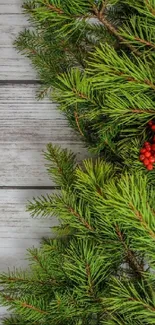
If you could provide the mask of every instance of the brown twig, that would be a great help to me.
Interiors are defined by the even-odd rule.
[[[127,74],[121,71],[111,70],[110,72],[114,73],[116,75],[121,76],[125,79],[130,82],[134,82],[136,83],[143,84],[143,83],[147,85],[154,90],[155,90],[155,84],[153,84],[150,80],[146,79],[141,81],[136,79],[132,77],[129,77],[126,75]]]
[[[21,305],[23,307],[25,307],[33,310],[38,312],[42,314],[48,314],[48,313],[37,308],[24,302],[18,301]],[[5,296],[3,296],[5,300],[6,298],[6,300],[11,302],[15,302],[16,300],[8,296],[4,295]]]
[[[155,91],[155,86],[150,80],[146,79],[145,81],[144,79],[144,83],[150,86],[150,88],[154,89]]]
[[[147,231],[151,237],[155,240],[155,232],[151,230],[147,223],[145,221],[141,213],[134,207],[132,203],[129,204],[129,205],[132,210],[134,213],[136,217],[140,222],[142,225]]]
[[[77,213],[72,207],[68,207],[69,212],[75,216],[85,227],[91,231],[95,231],[94,230],[91,226],[84,218],[80,216],[81,215]]]
[[[155,16],[155,9],[150,6],[152,5],[150,5],[148,0],[145,0],[146,5],[149,10],[152,14],[153,15]]]
[[[151,310],[151,311],[155,312],[155,307],[153,307],[147,304],[142,302],[141,300],[131,297],[127,299],[129,300],[142,303],[143,307],[147,309],[147,310]]]
[[[72,91],[79,97],[83,99],[90,100],[88,97],[89,96],[87,96],[81,92],[78,92],[75,87],[74,89],[73,87]]]
[[[107,0],[103,0],[102,3],[102,5],[100,10],[100,14],[103,15],[105,11],[108,1]]]
[[[146,113],[151,114],[155,114],[155,110],[148,110],[144,109],[146,110],[135,109],[130,110],[133,112],[131,113],[142,114]]]
[[[33,306],[26,303],[21,303],[22,307],[25,307],[33,310],[38,312],[42,314],[48,314],[48,313],[37,308]]]
[[[94,295],[93,288],[93,284],[91,279],[91,275],[90,266],[89,264],[86,264],[86,273],[88,278],[89,288],[89,293],[92,295]]]
[[[141,54],[135,47],[126,41],[126,39],[125,39],[121,36],[116,28],[108,21],[104,15],[104,10],[102,13],[102,8],[100,12],[97,7],[94,4],[93,9],[95,14],[98,19],[110,32],[112,34],[122,43],[132,51],[130,52],[132,52],[138,56],[142,55]]]
[[[65,14],[65,12],[61,9],[51,4],[47,3],[47,1],[45,1],[45,5],[48,6],[46,7],[56,13],[62,15],[60,14]],[[95,15],[88,15],[90,14],[82,16],[80,15],[75,15],[71,16],[74,18],[81,19],[86,19],[95,18]]]
[[[76,111],[74,111],[75,120],[80,134],[83,136],[84,136],[84,134],[81,129],[79,124],[79,120],[78,115]]]
[[[57,284],[56,280],[54,279],[50,279],[47,281],[32,280],[34,279],[30,280],[31,279],[16,278],[8,278],[9,282],[20,282],[33,283],[43,285],[50,284],[54,283],[52,284]]]
[[[45,3],[49,9],[59,14],[64,14],[64,11],[61,9],[53,5],[46,2]]]
[[[140,276],[142,275],[143,269],[142,265],[139,265],[139,264],[134,254],[127,246],[124,240],[123,235],[118,226],[117,224],[116,226],[116,233],[126,252],[126,259],[129,264],[129,265],[135,272],[137,274]]]
[[[135,36],[135,40],[145,45],[150,47],[155,48],[155,44],[152,43],[140,38],[136,37]]]

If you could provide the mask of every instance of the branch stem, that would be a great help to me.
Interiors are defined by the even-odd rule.
[[[77,112],[75,111],[74,113],[75,119],[79,132],[81,135],[82,136],[84,136],[84,134],[81,129],[79,122],[79,120]]]
[[[137,275],[141,277],[142,276],[143,268],[141,264],[140,266],[134,254],[127,246],[123,237],[123,235],[118,226],[117,224],[116,229],[116,233],[125,250],[126,254],[126,259],[129,265],[134,271]]]
[[[126,39],[125,39],[121,36],[116,28],[108,21],[104,15],[104,13],[103,6],[100,11],[98,9],[94,4],[93,9],[95,14],[98,19],[110,32],[112,34],[122,43],[125,43],[123,44],[131,50],[131,52],[132,52],[138,56],[142,55],[141,54],[135,47],[126,41]]]

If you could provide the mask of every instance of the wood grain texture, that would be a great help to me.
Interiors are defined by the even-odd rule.
[[[28,80],[37,79],[36,73],[30,65],[30,61],[17,52],[15,48],[13,47],[13,43],[19,32],[29,25],[28,24],[26,17],[23,15],[21,5],[22,7],[23,0],[1,0],[0,3],[0,80]]]
[[[34,85],[21,85],[12,85],[0,86],[0,186],[52,186],[53,184],[49,178],[44,167],[45,161],[42,155],[42,151],[46,148],[46,143],[51,142],[66,147],[72,150],[76,153],[79,160],[86,157],[86,150],[73,131],[68,127],[67,122],[62,113],[58,112],[56,105],[47,99],[38,102],[35,98],[37,87]]]
[[[26,249],[33,246],[38,247],[43,236],[47,237],[52,235],[50,228],[59,222],[55,219],[48,220],[38,219],[32,219],[25,209],[26,202],[39,195],[47,193],[42,187],[50,186],[54,185],[48,176],[44,166],[45,162],[42,156],[42,150],[45,150],[46,144],[50,142],[61,145],[64,148],[68,148],[77,154],[78,161],[88,156],[87,150],[83,146],[78,136],[70,129],[64,116],[58,112],[56,105],[47,99],[39,102],[35,99],[37,88],[35,82],[37,79],[36,73],[31,66],[29,61],[15,50],[13,46],[13,42],[20,31],[24,29],[28,24],[26,17],[23,15],[21,7],[23,0],[0,0],[0,273],[14,266],[24,268],[28,264],[25,259],[26,253]],[[0,325],[2,325],[2,319],[7,315],[6,308],[0,307]],[[35,188],[40,187],[40,190],[30,188]],[[20,187],[24,189],[17,189]]]
[[[52,191],[34,190],[0,190],[0,272],[6,271],[8,268],[13,270],[14,266],[20,268],[20,267],[25,268],[28,266],[28,262],[26,259],[27,255],[26,251],[28,247],[39,247],[40,243],[42,237],[47,237],[52,236],[52,230],[49,228],[58,224],[57,218],[45,219],[32,219],[29,214],[30,213],[25,212],[27,200],[32,200],[33,196],[34,197],[40,196],[41,194],[52,193]],[[2,320],[7,314],[5,308],[1,307],[0,310],[0,325],[2,324]]]
[[[34,246],[39,246],[40,241],[42,237],[47,237],[51,236],[51,232],[50,227],[58,224],[56,218],[49,219],[39,218],[35,219],[30,216],[28,212],[26,212],[26,205],[28,201],[35,197],[42,195],[53,193],[53,191],[37,190],[0,190],[0,262],[0,273],[8,268],[13,268],[13,266],[22,267],[27,265],[27,261],[24,259],[26,255],[26,248]]]
[[[13,14],[21,14],[21,10],[22,10],[21,8],[24,1],[25,0],[1,0],[0,5],[0,14],[6,14],[4,15]]]

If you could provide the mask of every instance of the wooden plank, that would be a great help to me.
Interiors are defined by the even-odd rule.
[[[23,267],[27,266],[27,262],[25,259],[26,253],[26,249],[33,246],[37,247],[40,245],[40,241],[42,237],[47,237],[52,236],[51,232],[50,227],[57,225],[58,221],[54,218],[49,219],[39,218],[37,219],[31,218],[28,212],[26,212],[26,204],[28,200],[32,200],[32,198],[48,193],[53,193],[52,191],[38,190],[10,190],[0,190],[0,262],[0,273],[14,266],[19,267]]]
[[[47,193],[47,191],[39,190],[0,190],[0,262],[0,273],[8,270],[8,268],[13,270],[14,267],[22,268],[26,268],[28,265],[28,261],[25,259],[27,254],[26,250],[32,246],[39,247],[40,243],[42,237],[51,237],[52,233],[50,227],[54,226],[58,224],[57,218],[45,219],[42,218],[34,219],[31,218],[28,212],[25,212],[26,208],[26,204],[28,200],[32,200],[33,197],[36,197]],[[2,325],[2,321],[8,314],[5,307],[0,307],[0,325]],[[52,193],[52,191],[48,191],[48,193]]]
[[[1,0],[0,5],[0,14],[7,14],[5,15],[12,14],[21,14],[22,8],[21,10],[22,5],[24,2],[24,0]]]
[[[23,0],[13,0],[15,1],[7,0],[1,0],[0,5],[0,80],[28,80],[37,79],[36,74],[34,70],[31,66],[30,61],[17,52],[17,50],[13,47],[13,43],[16,38],[21,30],[28,26],[27,18],[23,15],[21,5],[22,7]]]
[[[23,85],[12,85],[0,86],[0,186],[49,186],[53,185],[52,181],[49,178],[44,167],[45,161],[42,155],[42,150],[44,150],[48,142],[60,145],[64,148],[66,147],[72,150],[76,153],[79,160],[86,157],[86,150],[73,130],[69,127],[65,118],[58,110],[55,103],[53,103],[47,99],[38,102],[35,98],[37,86],[33,85]]]

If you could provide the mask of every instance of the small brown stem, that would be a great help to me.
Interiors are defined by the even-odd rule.
[[[102,189],[97,185],[96,184],[96,189],[98,194],[101,196],[102,196]]]
[[[150,80],[146,79],[145,81],[144,79],[145,84],[149,85],[153,90],[155,90],[155,86]]]
[[[140,276],[141,276],[143,271],[143,267],[140,265],[139,264],[134,254],[127,246],[124,240],[123,235],[118,226],[117,224],[116,226],[116,233],[126,252],[126,259],[129,264],[129,265],[135,272],[137,274]]]
[[[68,184],[68,179],[64,171],[62,165],[61,167],[61,162],[59,162],[59,160],[56,155],[55,152],[56,151],[51,148],[53,147],[49,147],[52,152],[52,157],[53,157],[57,167],[58,171],[62,176],[62,177],[67,184]],[[46,158],[46,153],[45,156]]]
[[[108,1],[107,0],[103,0],[102,3],[102,5],[100,10],[100,14],[103,15],[105,11],[106,7],[106,6],[108,3]]]
[[[38,312],[42,314],[48,314],[48,313],[37,308],[24,302],[18,301],[21,305],[23,307],[25,307],[33,310]],[[5,295],[3,296],[5,300],[12,302],[15,302],[16,300],[8,296]]]
[[[84,94],[80,92],[79,92],[74,88],[71,90],[79,97],[83,99],[89,100],[88,96],[87,96]]]
[[[77,216],[77,218],[85,227],[91,231],[95,231],[94,230],[84,218],[79,215],[81,214],[79,214],[71,207],[67,207],[70,213],[74,215],[76,218]]]
[[[150,47],[155,48],[155,44],[149,42],[143,39],[141,39],[137,37],[136,36],[135,40],[145,45]]]
[[[152,14],[153,15],[155,16],[155,9],[150,6],[152,5],[150,5],[148,0],[145,0],[146,5],[149,10]]]
[[[93,288],[93,284],[91,280],[91,276],[90,265],[88,264],[86,264],[86,273],[88,278],[89,286],[89,293],[92,295],[94,295]]]
[[[131,113],[142,114],[146,113],[151,114],[155,114],[155,109],[154,111],[152,110],[153,111],[149,110],[144,109],[146,110],[135,109],[130,110],[133,112]]]
[[[47,3],[47,1],[45,1],[45,6],[46,4],[47,8],[58,14],[65,14],[65,12],[61,9],[51,4]],[[72,15],[73,18],[78,19],[86,19],[95,18],[95,15],[89,15],[89,14],[84,16],[78,15]]]
[[[116,75],[121,76],[125,79],[130,82],[134,82],[139,84],[143,84],[143,83],[147,85],[154,90],[155,90],[155,84],[153,84],[150,80],[146,79],[142,81],[136,79],[132,77],[128,77],[125,73],[121,71],[111,70],[110,72],[114,73]]]
[[[84,135],[81,129],[79,124],[79,120],[77,112],[75,111],[74,113],[75,119],[79,132],[83,137]]]
[[[140,302],[143,306],[145,308],[148,310],[150,310],[154,312],[155,312],[155,307],[153,307],[145,303],[142,303],[144,302],[140,300],[132,297],[128,298],[128,300],[129,300],[137,302]]]
[[[122,43],[125,43],[123,44],[131,50],[131,52],[132,52],[138,56],[142,55],[141,54],[136,48],[129,43],[128,44],[127,40],[122,37],[117,30],[105,17],[102,11],[102,8],[100,12],[94,4],[93,8],[94,12],[98,19],[110,32],[112,34]]]
[[[47,3],[47,0],[45,3],[49,9],[59,14],[64,14],[64,11],[62,9],[58,8],[55,6],[51,4]]]
[[[42,269],[47,275],[51,276],[51,274],[49,274],[48,270],[43,266],[37,255],[33,255],[31,254],[33,258],[39,265]]]
[[[145,221],[141,213],[134,207],[132,203],[129,204],[130,207],[134,213],[136,217],[140,222],[142,225],[147,231],[151,237],[155,240],[155,232],[153,232]]]
[[[38,312],[42,314],[48,314],[48,313],[37,308],[33,306],[26,303],[21,303],[22,307],[25,307],[33,310]]]

